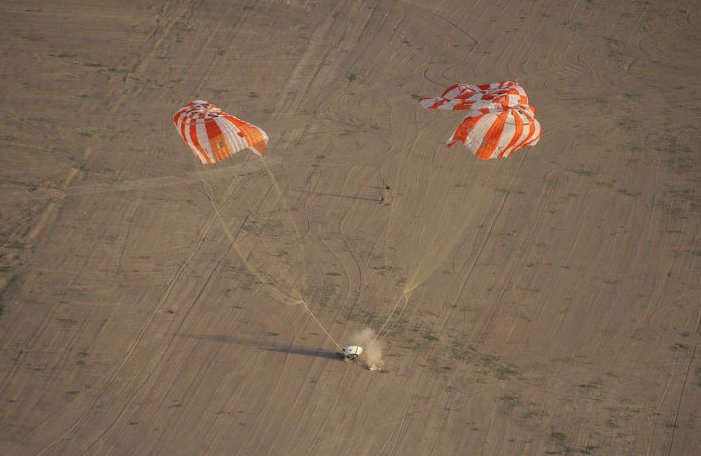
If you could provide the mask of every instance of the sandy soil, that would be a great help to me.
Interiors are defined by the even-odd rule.
[[[701,119],[700,100],[701,4],[671,0],[294,1],[100,1],[3,0],[0,6],[0,145],[0,455],[539,455],[543,454],[694,455],[701,449]],[[540,144],[507,160],[484,162],[443,144],[461,117],[458,113],[420,111],[416,97],[437,95],[450,83],[516,80],[526,87],[545,131]],[[203,169],[172,128],[171,114],[184,103],[199,96],[266,129],[271,139],[266,156],[284,200],[254,154],[242,154],[222,165]],[[383,330],[385,372],[375,373],[335,358],[336,346],[290,296],[297,289],[339,345],[364,327]]]

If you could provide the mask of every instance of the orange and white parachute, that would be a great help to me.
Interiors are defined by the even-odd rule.
[[[498,83],[478,85],[458,84],[448,87],[440,97],[419,99],[421,106],[428,109],[467,110],[466,116],[456,129],[448,142],[449,147],[460,141],[476,156],[481,159],[506,158],[522,147],[535,145],[541,137],[541,127],[535,116],[535,108],[529,105],[526,91],[520,84],[508,81]]]
[[[202,163],[210,164],[224,160],[236,153],[248,148],[257,154],[262,156],[268,140],[267,134],[261,129],[222,111],[217,106],[202,100],[195,100],[185,105],[174,114],[173,121],[176,128],[181,136]]]
[[[528,104],[528,97],[524,88],[519,83],[508,81],[478,85],[456,84],[447,88],[440,97],[432,98],[424,98],[419,100],[422,107],[429,109],[466,110],[479,109],[493,105],[497,105],[507,108]]]

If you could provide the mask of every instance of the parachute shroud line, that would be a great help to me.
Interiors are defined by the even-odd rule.
[[[304,268],[304,249],[300,232],[292,216],[285,196],[263,155],[269,138],[262,129],[222,111],[217,106],[202,100],[195,100],[185,105],[174,114],[173,122],[177,131],[198,159],[204,164],[211,165],[230,158],[233,154],[249,149],[258,156],[283,207],[283,212],[294,230],[296,241],[301,253],[301,263]],[[291,301],[302,306],[307,313],[340,351],[340,346],[314,314],[295,284],[295,279],[287,274],[283,268],[277,267],[277,273],[287,281],[290,288],[289,295],[272,284],[268,277],[249,261],[239,245],[238,236],[250,220],[250,214],[246,215],[239,229],[235,235],[231,232],[217,203],[213,190],[208,187],[202,172],[198,168],[197,173],[217,219],[233,247],[250,273],[254,275],[261,284],[265,285],[270,293],[281,301]]]

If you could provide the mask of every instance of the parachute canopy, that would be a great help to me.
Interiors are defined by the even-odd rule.
[[[424,98],[419,100],[422,107],[429,109],[466,110],[479,109],[496,105],[507,108],[528,104],[528,97],[524,88],[519,83],[508,81],[498,83],[484,84],[480,85],[456,84],[447,88],[439,98]]]
[[[541,137],[541,127],[535,116],[535,108],[529,105],[526,91],[520,84],[509,81],[479,85],[459,84],[448,87],[441,96],[434,98],[425,98],[418,100],[422,107],[428,109],[467,110],[466,116],[456,129],[448,142],[449,147],[460,141],[476,156],[481,159],[506,158],[522,147],[535,145]]]
[[[216,106],[203,100],[195,100],[185,105],[174,114],[173,121],[176,128],[181,136],[202,163],[210,164],[224,160],[236,153],[248,148],[257,154],[262,155],[268,140],[266,133],[261,129],[223,111]]]

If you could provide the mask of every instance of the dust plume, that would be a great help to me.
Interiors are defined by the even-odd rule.
[[[359,358],[362,363],[366,365],[369,370],[378,370],[382,369],[384,365],[383,354],[383,342],[376,338],[375,331],[369,328],[365,328],[349,336],[349,341],[351,345],[358,345],[362,347],[363,351]]]

